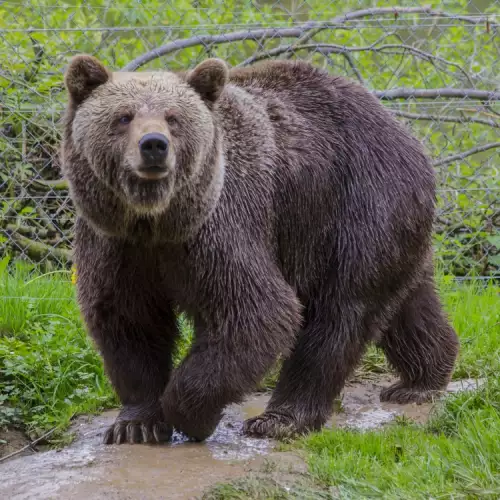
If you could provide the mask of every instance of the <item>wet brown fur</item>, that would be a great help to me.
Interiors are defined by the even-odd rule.
[[[103,355],[106,369],[124,407],[104,439],[108,442],[166,441],[173,426],[196,439],[206,439],[214,430],[226,405],[239,401],[255,386],[281,353],[286,359],[266,413],[245,423],[244,430],[251,434],[273,436],[319,428],[330,415],[334,401],[371,340],[380,344],[402,381],[380,394],[382,399],[396,402],[423,401],[447,385],[458,351],[457,336],[444,315],[434,287],[431,242],[435,197],[435,181],[432,167],[419,142],[362,86],[300,62],[269,61],[246,69],[228,69],[222,61],[210,59],[184,74],[130,75],[112,74],[90,56],[79,56],[72,61],[65,76],[69,94],[63,142],[63,166],[78,213],[75,242],[79,302],[90,333]],[[170,138],[169,176],[157,182],[143,182],[136,177],[138,139],[146,131],[159,129]],[[172,353],[178,334],[175,311],[183,310],[194,319],[195,339],[190,353],[177,370],[172,371]],[[135,117],[126,128],[117,122],[117,117],[127,111]],[[173,126],[166,118],[176,115]]]

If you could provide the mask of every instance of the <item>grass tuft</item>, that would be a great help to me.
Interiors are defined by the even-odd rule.
[[[500,441],[498,437],[500,431],[499,394],[498,385],[476,392],[451,396],[427,426],[395,424],[378,431],[365,432],[348,430],[329,430],[306,437],[297,444],[307,450],[310,472],[314,478],[326,487],[336,486],[344,498],[381,498],[388,499],[409,498],[497,498],[500,493]]]

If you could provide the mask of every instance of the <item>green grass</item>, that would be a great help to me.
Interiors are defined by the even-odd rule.
[[[304,500],[321,500],[319,499],[331,500],[332,497],[327,495],[323,488],[317,487],[309,481],[298,481],[291,484],[283,484],[283,481],[270,477],[252,474],[246,477],[235,480],[231,483],[219,484],[212,488],[206,491],[202,498],[204,500],[284,500],[292,498]]]
[[[464,393],[449,398],[425,427],[410,424],[390,426],[380,431],[363,433],[346,430],[326,431],[309,436],[298,443],[308,454],[307,459],[311,474],[321,485],[337,487],[344,498],[383,498],[387,499],[408,498],[500,498],[500,384],[492,378],[486,387],[472,393]]]
[[[11,272],[6,271],[8,261],[4,259],[0,263],[0,427],[8,425],[18,425],[26,429],[29,434],[35,436],[55,426],[65,429],[74,415],[82,413],[90,413],[117,405],[118,401],[104,371],[102,361],[86,331],[77,305],[74,286],[71,282],[69,272],[61,271],[44,274],[34,274],[32,267],[17,262]],[[190,343],[192,332],[190,322],[181,315],[179,319],[182,336],[175,357],[176,364],[185,356]],[[55,433],[56,440],[61,437],[61,433]]]
[[[478,377],[490,375],[495,376],[500,372],[500,287],[492,282],[484,283],[474,281],[457,286],[449,280],[441,280],[440,285],[444,307],[460,337],[461,347],[460,356],[454,374],[454,378]]]
[[[0,278],[0,424],[22,424],[30,435],[37,435],[51,427],[60,426],[63,430],[74,414],[94,411],[115,403],[114,395],[104,373],[102,363],[84,329],[76,303],[74,287],[71,283],[69,273],[60,272],[32,278],[27,269],[18,265],[12,274],[3,273]]]

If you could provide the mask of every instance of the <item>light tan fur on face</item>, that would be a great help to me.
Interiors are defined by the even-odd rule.
[[[169,140],[169,144],[173,144],[172,135],[165,121],[165,117],[163,112],[159,112],[145,103],[137,112],[133,120],[128,126],[128,131],[129,143],[128,148],[124,155],[124,163],[136,173],[139,177],[147,179],[151,177],[142,173],[140,169],[143,163],[143,160],[140,153],[139,142],[146,134],[157,133],[164,135]],[[153,178],[157,180],[172,174],[175,167],[175,153],[170,146],[166,162],[167,170]]]
[[[83,159],[94,175],[114,193],[126,206],[126,210],[141,215],[155,216],[167,210],[174,197],[197,182],[195,178],[206,175],[202,172],[204,161],[214,147],[215,134],[214,121],[211,110],[224,85],[227,71],[225,64],[217,61],[212,65],[203,64],[191,71],[187,77],[168,72],[111,72],[92,56],[77,56],[70,65],[65,78],[70,100],[68,117],[74,151]],[[165,170],[158,173],[145,172],[139,143],[144,136],[152,133],[161,134],[168,139],[168,153],[164,164]],[[220,177],[215,170],[224,168],[216,163],[211,168],[215,177]],[[120,121],[123,117],[127,119],[127,123]],[[207,194],[199,193],[205,199]]]
[[[80,55],[73,58],[65,74],[65,83],[68,93],[62,154],[63,173],[69,182],[72,197],[79,215],[83,217],[98,231],[108,236],[139,237],[143,230],[150,242],[165,238],[171,241],[183,241],[196,232],[215,209],[222,191],[225,177],[225,157],[219,122],[218,102],[226,83],[228,68],[221,60],[207,60],[193,69],[175,74],[170,72],[110,72],[94,56]],[[139,173],[141,158],[138,143],[143,135],[152,131],[168,137],[167,173],[160,175],[154,172],[147,179]],[[134,117],[126,126],[120,125],[120,117],[128,113]]]

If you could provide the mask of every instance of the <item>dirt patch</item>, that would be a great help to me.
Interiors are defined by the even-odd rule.
[[[77,435],[75,441],[64,450],[33,453],[28,456],[20,456],[0,464],[0,498],[19,500],[46,498],[79,500],[84,499],[189,499],[199,497],[205,489],[213,484],[238,478],[265,465],[270,458],[280,461],[281,454],[272,453],[273,443],[267,440],[248,438],[240,434],[243,419],[262,413],[269,399],[269,394],[254,394],[242,405],[228,408],[222,421],[213,435],[204,443],[188,443],[175,434],[173,443],[160,446],[133,445],[105,446],[101,444],[104,431],[114,420],[117,411],[107,412],[95,418],[82,417],[77,420],[73,428]],[[349,384],[343,394],[342,411],[333,416],[327,426],[342,426],[367,429],[384,425],[400,414],[422,423],[428,416],[432,405],[399,405],[380,403],[379,390],[393,382],[389,377],[380,381]],[[468,388],[463,382],[450,385],[450,391]],[[27,444],[24,439],[16,448]]]
[[[24,447],[29,444],[29,441],[23,432],[15,429],[11,429],[3,430],[0,429],[0,458],[8,455]],[[24,454],[31,454],[32,452],[28,449]]]
[[[350,427],[360,429],[369,429],[376,428],[392,421],[397,416],[404,416],[411,419],[416,422],[421,423],[426,421],[432,408],[432,404],[424,404],[420,405],[412,404],[402,405],[390,403],[380,402],[379,395],[382,389],[392,384],[396,380],[392,377],[386,376],[374,381],[351,383],[346,386],[342,396],[342,410],[332,416],[332,419],[328,422],[327,427],[337,426],[338,427]]]
[[[434,405],[430,403],[418,405],[413,403],[403,405],[391,403],[381,402],[379,396],[381,390],[395,382],[395,377],[387,376],[374,381],[360,382],[347,384],[342,397],[342,405],[343,411],[334,414],[327,426],[347,427],[361,429],[371,429],[379,427],[394,420],[397,416],[407,418],[417,423],[425,423],[428,419]],[[469,379],[452,382],[448,385],[447,392],[452,393],[475,389],[484,383],[484,380],[476,380]]]

